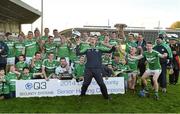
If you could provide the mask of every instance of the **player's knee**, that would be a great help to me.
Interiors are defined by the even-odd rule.
[[[145,76],[143,76],[142,75],[141,80],[145,80]]]

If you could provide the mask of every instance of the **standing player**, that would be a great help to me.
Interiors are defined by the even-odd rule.
[[[147,42],[146,46],[147,50],[148,51],[143,52],[143,54],[139,56],[139,60],[140,59],[142,58],[145,57],[148,64],[148,67],[141,78],[143,82],[144,86],[143,87],[143,91],[146,92],[148,91],[146,78],[150,77],[148,76],[153,76],[153,84],[154,82],[153,86],[155,90],[154,96],[155,94],[155,99],[157,100],[159,99],[158,90],[159,86],[158,88],[158,79],[161,72],[161,67],[159,59],[160,58],[158,57],[163,58],[167,57],[167,53],[164,53],[163,55],[158,52],[154,50],[153,51],[153,46],[151,42]],[[131,57],[135,58],[132,56],[131,56]]]
[[[130,58],[130,56],[136,56],[136,51],[137,51],[135,47],[131,47],[130,52],[131,53],[126,55],[127,63],[129,67],[133,72],[129,73],[128,76],[129,74],[128,85],[129,89],[131,89],[134,93],[135,91],[135,87],[137,74],[138,72],[138,59],[133,58],[135,59]]]
[[[15,53],[14,46],[15,42],[14,41],[11,33],[10,32],[7,36],[7,40],[6,38],[5,42],[7,45],[9,49],[7,57],[7,62],[6,69],[6,73],[8,70],[10,65],[14,65],[15,63]]]
[[[105,99],[109,99],[109,98],[106,86],[104,83],[102,76],[102,53],[110,53],[114,51],[115,51],[115,47],[114,46],[109,50],[104,50],[104,48],[98,47],[96,45],[97,40],[96,39],[93,35],[90,39],[90,44],[89,48],[86,48],[82,50],[80,50],[80,45],[79,47],[80,41],[79,39],[77,42],[76,53],[77,55],[81,55],[85,54],[87,59],[87,61],[85,65],[85,73],[84,80],[81,90],[81,96],[84,96],[87,90],[87,89],[91,82],[93,77],[94,77],[100,87],[102,93]]]
[[[19,60],[18,59],[20,55],[25,55],[25,48],[23,35],[20,34],[18,37],[18,38],[14,45],[15,57],[15,65]]]
[[[55,42],[54,44],[54,37],[53,36],[49,36],[47,42],[44,44],[43,51],[46,56],[46,58],[49,53],[53,53],[55,58],[56,58],[56,49],[57,47]]]
[[[37,43],[33,38],[33,32],[31,31],[28,32],[27,40],[24,41],[25,47],[26,62],[28,65],[29,65],[32,58],[34,56],[38,49],[36,48],[38,48],[38,44]]]

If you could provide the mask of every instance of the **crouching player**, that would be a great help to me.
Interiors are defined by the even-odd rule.
[[[24,67],[23,70],[23,71],[20,76],[20,80],[24,80],[37,79],[36,76],[39,76],[37,77],[41,76],[41,78],[43,78],[43,74],[41,73],[30,73],[30,69],[28,67]]]
[[[160,58],[158,57],[163,58],[167,57],[167,53],[163,54],[163,55],[156,51],[152,49],[153,47],[153,46],[151,42],[147,42],[146,46],[147,50],[148,51],[143,52],[143,54],[137,57],[140,59],[144,57],[145,57],[148,64],[148,67],[144,73],[141,79],[142,79],[143,83],[144,87],[143,85],[143,90],[142,90],[144,93],[148,93],[147,83],[146,79],[150,76],[153,76],[153,87],[155,91],[154,95],[156,100],[160,99],[159,98],[158,91],[158,79],[161,72],[161,67],[159,59]],[[131,56],[132,58],[134,57],[132,56]]]
[[[5,72],[4,68],[0,68],[0,100],[3,99],[9,99],[11,97],[10,94],[10,84],[8,80],[8,76],[4,74],[6,73]]]

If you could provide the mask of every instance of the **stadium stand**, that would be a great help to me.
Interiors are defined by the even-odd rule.
[[[34,22],[36,20],[41,16],[41,12],[37,10],[25,3],[20,0],[0,0],[0,32],[4,32],[4,33],[8,32],[15,33],[19,33],[21,29],[21,24],[30,24]]]

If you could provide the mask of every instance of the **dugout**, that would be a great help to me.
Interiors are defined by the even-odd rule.
[[[0,32],[4,33],[8,32],[15,33],[19,33],[21,30],[21,24],[30,24],[37,20],[41,15],[41,12],[25,3],[20,0],[0,0]]]

